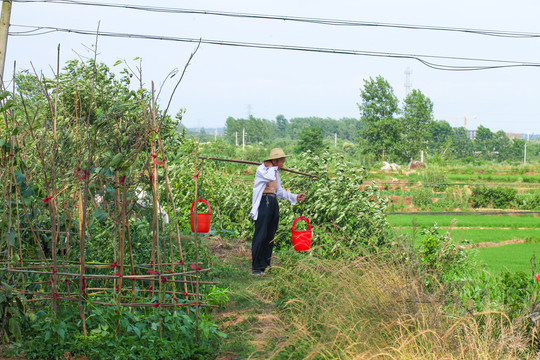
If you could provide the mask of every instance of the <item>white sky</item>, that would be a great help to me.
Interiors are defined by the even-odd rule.
[[[436,119],[446,120],[453,126],[462,126],[466,115],[470,130],[482,125],[495,131],[540,133],[540,67],[525,67],[465,72],[450,72],[431,69],[414,60],[230,47],[202,44],[173,100],[171,114],[186,107],[183,123],[188,127],[210,127],[223,126],[227,117],[246,117],[249,111],[253,116],[274,120],[281,113],[287,118],[316,116],[333,118],[360,117],[358,106],[363,79],[380,75],[390,83],[401,102],[405,96],[405,69],[410,67],[412,87],[421,91],[433,101]],[[253,20],[200,15],[152,13],[133,10],[43,3],[23,3],[13,2],[11,24],[95,30],[101,20],[100,31],[346,49],[522,61],[540,63],[540,38],[522,39],[497,38],[471,34],[367,27],[341,27],[267,20]],[[102,2],[165,7],[393,23],[515,31],[540,33],[540,2],[536,0],[461,0],[443,1],[423,0],[333,1],[311,0],[226,0],[172,1],[111,0]],[[99,59],[111,67],[117,59],[142,58],[145,83],[149,89],[152,79],[158,88],[172,69],[182,70],[195,44],[161,41],[101,37],[98,42]],[[56,66],[57,46],[61,44],[61,62],[82,56],[92,56],[88,50],[95,41],[94,37],[54,32],[46,35],[27,37],[10,37],[8,42],[5,77],[11,77],[15,61],[18,70],[30,69],[30,62],[49,77]],[[160,103],[165,107],[177,77],[165,82]],[[24,29],[12,26],[11,32]]]

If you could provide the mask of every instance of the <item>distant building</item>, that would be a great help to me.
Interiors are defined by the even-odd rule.
[[[467,137],[472,140],[474,140],[476,136],[476,130],[466,130],[467,132]]]
[[[519,133],[505,133],[506,136],[510,139],[521,139],[523,138],[523,134]]]

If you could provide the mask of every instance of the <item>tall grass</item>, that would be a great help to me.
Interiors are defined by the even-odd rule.
[[[273,346],[266,358],[277,359],[488,359],[517,359],[532,358],[531,339],[526,335],[524,317],[513,320],[498,312],[469,313],[446,287],[430,278],[431,283],[439,284],[427,291],[424,279],[416,274],[413,266],[406,267],[374,255],[351,262],[340,260],[324,260],[307,257],[274,270],[273,278],[264,291],[264,297],[279,304],[281,321],[276,332]]]

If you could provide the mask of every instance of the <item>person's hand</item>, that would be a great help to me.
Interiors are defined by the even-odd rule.
[[[305,200],[306,197],[305,193],[301,193],[297,195],[297,200],[301,202]]]

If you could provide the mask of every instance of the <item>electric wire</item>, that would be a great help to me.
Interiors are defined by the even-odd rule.
[[[314,47],[261,43],[230,41],[223,40],[203,39],[142,34],[111,32],[40,26],[34,26],[11,24],[10,26],[17,27],[30,28],[35,30],[22,32],[10,31],[9,36],[37,36],[47,34],[53,32],[61,32],[95,36],[152,40],[207,44],[212,45],[278,50],[347,55],[390,58],[411,59],[416,60],[425,65],[436,70],[453,71],[471,71],[519,67],[540,67],[540,63],[505,60],[460,57],[429,55],[421,54],[406,54],[386,52],[379,52],[360,50]],[[425,59],[432,59],[456,61],[472,61],[490,63],[494,65],[452,65],[436,63]]]
[[[516,38],[540,38],[540,33],[513,31],[453,27],[422,25],[391,23],[360,21],[318,18],[259,14],[206,10],[173,8],[124,4],[104,3],[99,3],[86,1],[64,0],[12,0],[13,2],[24,3],[49,3],[100,7],[130,9],[133,10],[174,14],[186,14],[207,15],[238,18],[273,20],[314,24],[336,26],[363,27],[382,27],[402,29],[456,32],[497,37]]]

